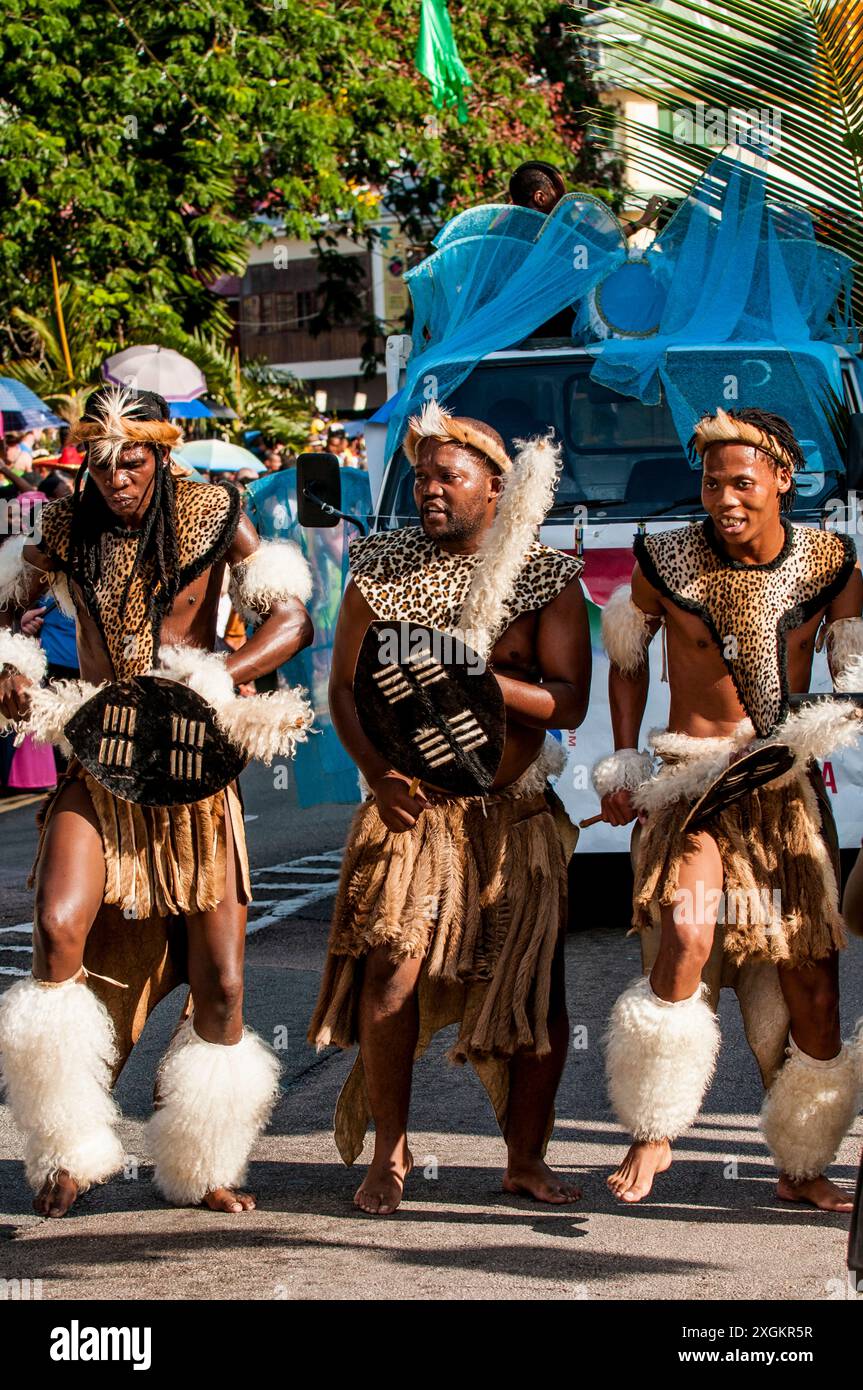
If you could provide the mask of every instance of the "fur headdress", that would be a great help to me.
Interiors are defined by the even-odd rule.
[[[781,466],[794,472],[796,462],[773,434],[753,423],[736,417],[719,407],[715,414],[703,416],[696,425],[691,444],[698,457],[703,458],[706,449],[715,443],[738,443],[755,447],[768,454]]]
[[[529,440],[514,440],[518,451],[511,461],[495,431],[486,433],[482,422],[454,416],[435,401],[429,401],[419,417],[413,417],[403,445],[410,461],[415,464],[417,444],[421,438],[452,440],[480,451],[505,476],[493,523],[480,541],[480,562],[474,571],[459,617],[457,629],[472,648],[486,658],[505,623],[516,580],[552,503],[560,467],[561,447],[553,442],[550,435]]]
[[[73,425],[69,438],[71,443],[84,443],[90,446],[89,455],[91,461],[104,467],[116,467],[121,449],[131,443],[150,443],[174,448],[182,440],[182,430],[171,421],[138,419],[142,404],[135,392],[120,386],[110,386],[101,389],[91,397],[86,413],[92,418],[85,418]]]
[[[495,431],[487,433],[481,422],[454,415],[434,399],[425,405],[420,415],[411,417],[403,446],[410,463],[415,466],[417,446],[422,438],[433,438],[442,442],[452,441],[474,449],[482,454],[503,473],[508,473],[512,467],[512,463]]]

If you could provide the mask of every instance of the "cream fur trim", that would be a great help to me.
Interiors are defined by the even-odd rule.
[[[69,586],[68,577],[62,572],[49,574],[49,585],[52,594],[60,610],[66,618],[76,619],[77,615]]]
[[[123,1148],[113,1129],[120,1115],[109,1089],[116,1051],[113,1027],[106,1009],[86,985],[70,981],[58,988],[47,988],[32,978],[16,982],[0,999],[0,1068],[14,1122],[24,1134],[27,1179],[35,1192],[57,1170],[67,1169],[83,1188],[106,1179],[123,1165]]]
[[[312,593],[312,576],[308,565],[298,545],[294,541],[262,541],[258,549],[245,559],[232,567],[229,588],[229,596],[234,607],[247,624],[257,624],[269,611],[273,603],[294,598],[306,605]]]
[[[601,633],[603,646],[612,664],[625,675],[633,675],[643,667],[652,635],[648,617],[632,600],[630,586],[620,586],[610,597],[601,614]]]
[[[23,552],[26,546],[34,544],[33,535],[22,534],[13,536],[0,546],[0,609],[12,608],[16,609],[24,607],[29,599],[32,576],[38,575],[43,579],[47,577],[35,566],[31,565],[24,557]]]
[[[53,682],[48,686],[39,686],[31,692],[28,718],[20,724],[16,743],[28,734],[38,743],[56,745],[67,758],[73,752],[65,736],[65,726],[83,705],[103,688],[104,682],[98,685],[78,680],[63,680]]]
[[[451,441],[472,447],[481,453],[503,473],[508,473],[513,465],[503,447],[482,431],[478,430],[463,417],[457,417],[435,400],[430,400],[423,408],[420,415],[411,417],[403,446],[411,465],[415,465],[418,442],[424,438],[433,438],[441,442]]]
[[[480,543],[480,560],[473,574],[458,621],[457,635],[471,634],[471,646],[486,658],[504,625],[506,605],[511,598],[516,580],[553,500],[562,449],[548,438],[529,441],[516,441],[519,447],[512,470],[504,484],[493,522]]]
[[[653,770],[653,762],[649,752],[634,749],[621,749],[595,763],[592,773],[592,779],[594,787],[600,797],[610,792],[621,790],[634,791],[650,778]]]
[[[161,647],[159,654],[159,667],[152,673],[186,684],[215,708],[216,722],[223,732],[251,758],[259,758],[269,766],[275,756],[293,756],[297,744],[306,740],[314,719],[314,712],[300,687],[245,698],[234,694],[233,683],[226,666],[227,656],[184,646]]]
[[[0,667],[9,666],[37,686],[44,678],[47,672],[47,658],[38,640],[20,633],[14,633],[4,627],[0,632]]]
[[[859,1111],[863,1094],[855,1048],[844,1045],[837,1057],[826,1063],[808,1057],[791,1040],[788,1050],[789,1056],[766,1096],[761,1113],[761,1129],[779,1171],[798,1182],[819,1176],[835,1158],[839,1146]]]
[[[804,776],[810,759],[823,760],[840,749],[855,746],[863,732],[863,722],[855,705],[850,702],[825,701],[803,705],[778,726],[769,739],[755,739],[751,720],[742,720],[733,733],[725,737],[697,738],[683,733],[653,730],[648,738],[662,764],[655,777],[639,786],[632,803],[643,813],[655,812],[680,799],[697,800],[726,768],[734,754],[777,743],[789,744],[796,760],[787,773],[768,784],[773,790]]]
[[[97,399],[99,411],[97,420],[81,420],[72,426],[69,436],[70,443],[83,443],[89,446],[89,456],[95,463],[105,466],[116,467],[123,446],[135,442],[151,443],[171,448],[177,447],[183,437],[181,428],[172,422],[138,419],[142,404],[133,391],[120,385],[100,387]]]
[[[237,1045],[211,1044],[197,1036],[191,1019],[186,1021],[176,1034],[160,1066],[157,1087],[161,1102],[146,1127],[155,1168],[154,1179],[164,1196],[175,1205],[199,1204],[207,1191],[220,1187],[236,1188],[243,1183],[252,1146],[267,1123],[279,1091],[279,1062],[274,1052],[248,1028]]]
[[[606,1063],[610,1098],[618,1119],[637,1141],[673,1140],[694,1122],[713,1074],[720,1042],[719,1024],[704,998],[702,985],[690,999],[671,1004],[657,997],[647,976],[634,981],[618,998],[612,1010],[606,1039]]]

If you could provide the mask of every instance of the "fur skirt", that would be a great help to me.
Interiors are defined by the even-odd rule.
[[[86,787],[100,827],[106,862],[105,904],[116,906],[129,918],[169,917],[214,909],[225,895],[227,842],[226,817],[229,817],[237,859],[238,883],[249,902],[251,896],[242,809],[238,794],[234,786],[196,803],[166,807],[147,807],[119,799],[99,784],[74,759],[39,818],[41,835],[30,883],[35,877],[46,834],[60,794],[69,781],[80,780]]]
[[[726,955],[736,966],[748,961],[767,961],[797,966],[825,957],[845,945],[845,930],[839,908],[838,836],[819,768],[813,762],[807,772],[797,771],[746,796],[714,817],[706,829],[717,843],[723,870],[722,894],[718,904]],[[689,808],[704,788],[694,789],[694,794],[664,802],[660,792],[663,778],[679,777],[680,756],[666,762],[648,786],[653,794],[635,855],[634,928],[640,931],[659,925],[659,908],[675,905],[681,865],[688,843],[681,826]],[[677,911],[697,913],[709,904],[678,900]]]
[[[365,802],[354,819],[345,855],[320,994],[308,1037],[319,1049],[334,1044],[346,1049],[356,1043],[358,1006],[366,953],[383,946],[393,961],[422,957],[418,991],[420,1057],[437,1031],[456,1022],[459,1035],[449,1055],[452,1061],[472,1063],[489,1095],[501,1128],[505,1128],[509,1089],[508,1061],[520,1048],[540,1054],[549,1052],[548,1022],[553,960],[565,921],[569,822],[552,791],[432,801],[409,832],[392,833],[383,825],[373,799]],[[344,1161],[351,1164],[361,1151],[370,1114],[360,1056],[339,1098],[335,1119],[335,1140]]]

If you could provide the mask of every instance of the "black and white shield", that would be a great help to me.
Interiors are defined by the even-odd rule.
[[[195,803],[222,790],[239,775],[247,761],[246,754],[229,740],[216,725],[213,707],[184,685],[156,676],[144,676],[105,687],[84,704],[68,722],[64,731],[77,759],[94,779],[119,798],[147,806],[166,806]]]
[[[456,795],[478,795],[490,790],[504,749],[506,725],[504,703],[498,683],[480,655],[450,635],[414,622],[373,622],[368,629],[359,654],[354,679],[354,696],[358,717],[366,736],[395,770]]]

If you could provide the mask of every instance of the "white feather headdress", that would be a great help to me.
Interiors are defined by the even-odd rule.
[[[143,405],[135,392],[122,386],[108,386],[93,394],[86,409],[92,418],[79,420],[72,428],[69,438],[71,443],[86,443],[89,447],[89,460],[99,466],[115,468],[118,462],[121,449],[131,443],[151,443],[174,448],[182,440],[182,431],[178,426],[168,420],[148,420],[137,418]]]

